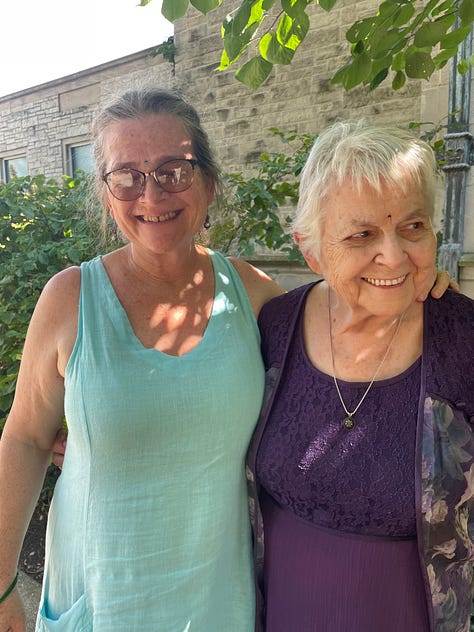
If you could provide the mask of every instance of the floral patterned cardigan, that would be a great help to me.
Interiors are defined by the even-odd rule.
[[[474,300],[448,290],[441,300],[428,298],[424,306],[424,332],[420,395],[417,426],[416,487],[417,537],[432,632],[469,632],[474,583]],[[266,370],[266,384],[263,408],[248,452],[246,468],[254,548],[255,582],[257,603],[256,632],[264,630],[263,569],[264,541],[263,522],[258,500],[258,482],[255,477],[255,463],[260,440],[281,380],[285,373],[285,358],[295,324],[308,292],[315,284],[309,284],[273,300],[263,308],[259,321],[262,337],[262,348]]]

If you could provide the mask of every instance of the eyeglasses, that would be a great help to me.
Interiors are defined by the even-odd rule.
[[[138,199],[142,194],[146,185],[146,178],[151,175],[159,186],[165,191],[171,193],[175,193],[182,192],[190,188],[193,182],[194,168],[199,162],[193,159],[173,159],[165,162],[152,171],[145,173],[135,169],[119,169],[106,173],[103,178],[111,194],[117,199],[123,201],[132,201]]]

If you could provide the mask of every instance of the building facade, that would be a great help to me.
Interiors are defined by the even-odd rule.
[[[449,64],[428,81],[410,80],[402,90],[392,91],[389,81],[371,92],[362,86],[347,92],[330,82],[332,75],[345,62],[347,55],[346,31],[353,22],[377,10],[378,2],[341,0],[330,13],[325,13],[317,3],[310,4],[311,29],[290,66],[276,66],[269,79],[258,90],[251,90],[234,79],[233,70],[223,73],[217,71],[221,47],[220,26],[228,10],[235,5],[235,0],[225,0],[219,9],[205,16],[194,10],[175,23],[175,58],[173,63],[148,49],[78,73],[0,98],[0,178],[4,180],[15,175],[43,173],[50,178],[64,174],[73,175],[77,169],[89,169],[91,164],[90,129],[93,116],[112,94],[134,85],[152,84],[165,86],[178,85],[192,100],[200,114],[225,172],[247,172],[261,152],[282,151],[281,142],[268,128],[314,134],[335,120],[366,118],[374,122],[407,125],[411,122],[426,123],[426,129],[445,122],[460,90],[459,83],[453,86],[453,76]],[[452,140],[457,149],[456,159],[447,174],[450,184],[440,189],[438,226],[445,234],[448,263],[453,250],[456,258],[454,266],[464,292],[474,297],[474,208],[471,122],[474,116],[470,93],[472,77],[463,80],[465,134]],[[284,285],[291,287],[305,280],[307,272],[290,267],[283,261],[263,257],[261,264],[275,274]]]

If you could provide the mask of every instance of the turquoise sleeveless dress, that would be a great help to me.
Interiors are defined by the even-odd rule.
[[[244,459],[263,397],[264,371],[259,349],[260,337],[247,294],[231,262],[210,250],[215,273],[215,298],[211,317],[200,344],[182,357],[173,357],[143,346],[136,337],[99,258],[82,264],[78,335],[65,375],[65,410],[70,435],[63,470],[56,487],[48,522],[45,571],[36,631],[79,632],[251,632],[254,627],[254,596],[251,555],[251,541],[244,467]]]

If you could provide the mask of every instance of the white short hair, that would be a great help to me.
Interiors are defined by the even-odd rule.
[[[292,231],[298,235],[300,247],[304,252],[318,256],[320,252],[320,242],[321,226],[324,219],[322,208],[322,201],[334,187],[340,186],[344,182],[349,182],[356,192],[360,192],[363,185],[367,183],[380,193],[383,182],[390,182],[405,191],[409,182],[419,185],[423,192],[432,217],[434,213],[437,165],[434,151],[427,143],[415,137],[407,130],[395,127],[370,125],[364,119],[355,123],[338,122],[328,128],[317,137],[302,172],[297,209]]]

